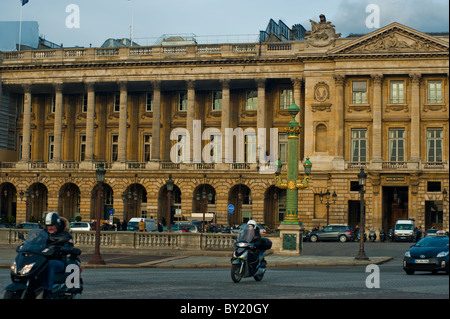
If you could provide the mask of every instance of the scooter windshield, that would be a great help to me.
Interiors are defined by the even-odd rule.
[[[252,225],[244,224],[240,229],[238,233],[238,236],[237,241],[240,242],[245,242],[249,243],[253,240],[254,236],[254,230]]]
[[[23,251],[42,251],[45,247],[46,249],[47,245],[48,233],[44,230],[31,230],[28,234],[25,242],[21,249]]]

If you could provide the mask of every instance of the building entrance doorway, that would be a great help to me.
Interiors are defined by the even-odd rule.
[[[425,228],[424,230],[432,228],[433,226],[437,228],[438,229],[443,229],[443,202],[441,201],[426,201],[425,204]]]
[[[383,218],[383,224],[382,226],[384,230],[394,229],[396,221],[399,219],[408,219],[408,187],[401,187],[383,186],[383,191],[382,195],[383,200],[382,204]]]

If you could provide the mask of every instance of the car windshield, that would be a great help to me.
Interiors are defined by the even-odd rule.
[[[426,237],[422,239],[415,244],[415,247],[448,247],[449,245],[449,238],[447,237]]]
[[[254,234],[254,230],[252,225],[244,224],[240,229],[238,233],[238,236],[237,241],[240,242],[245,242],[249,243],[253,240]]]
[[[413,230],[413,225],[411,224],[397,224],[395,228],[397,230]]]
[[[47,245],[48,234],[47,231],[43,230],[31,230],[28,234],[26,238],[26,240],[21,250],[24,251],[42,251]]]

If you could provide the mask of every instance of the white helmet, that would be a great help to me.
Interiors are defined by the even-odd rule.
[[[249,220],[247,223],[247,225],[252,225],[255,229],[256,227],[256,222],[253,220]]]

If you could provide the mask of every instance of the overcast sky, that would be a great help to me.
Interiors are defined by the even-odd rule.
[[[151,45],[155,39],[164,34],[194,34],[198,36],[217,35],[221,36],[234,35],[257,35],[260,30],[265,30],[270,19],[281,20],[288,26],[299,23],[303,25],[307,30],[311,29],[310,19],[318,22],[321,13],[336,26],[336,31],[346,36],[350,33],[368,33],[376,29],[366,27],[366,19],[373,11],[366,12],[367,5],[374,4],[379,8],[380,28],[395,21],[423,32],[449,32],[449,0],[443,0],[229,0],[29,0],[28,4],[22,7],[22,21],[38,21],[40,34],[50,41],[59,44],[63,43],[65,47],[78,46],[100,46],[107,38],[129,38],[133,15],[134,19],[133,37],[137,43]],[[21,7],[20,0],[0,0],[0,21],[19,21]],[[76,13],[73,4],[79,11],[79,26],[74,25]],[[66,22],[69,17],[69,28]]]

